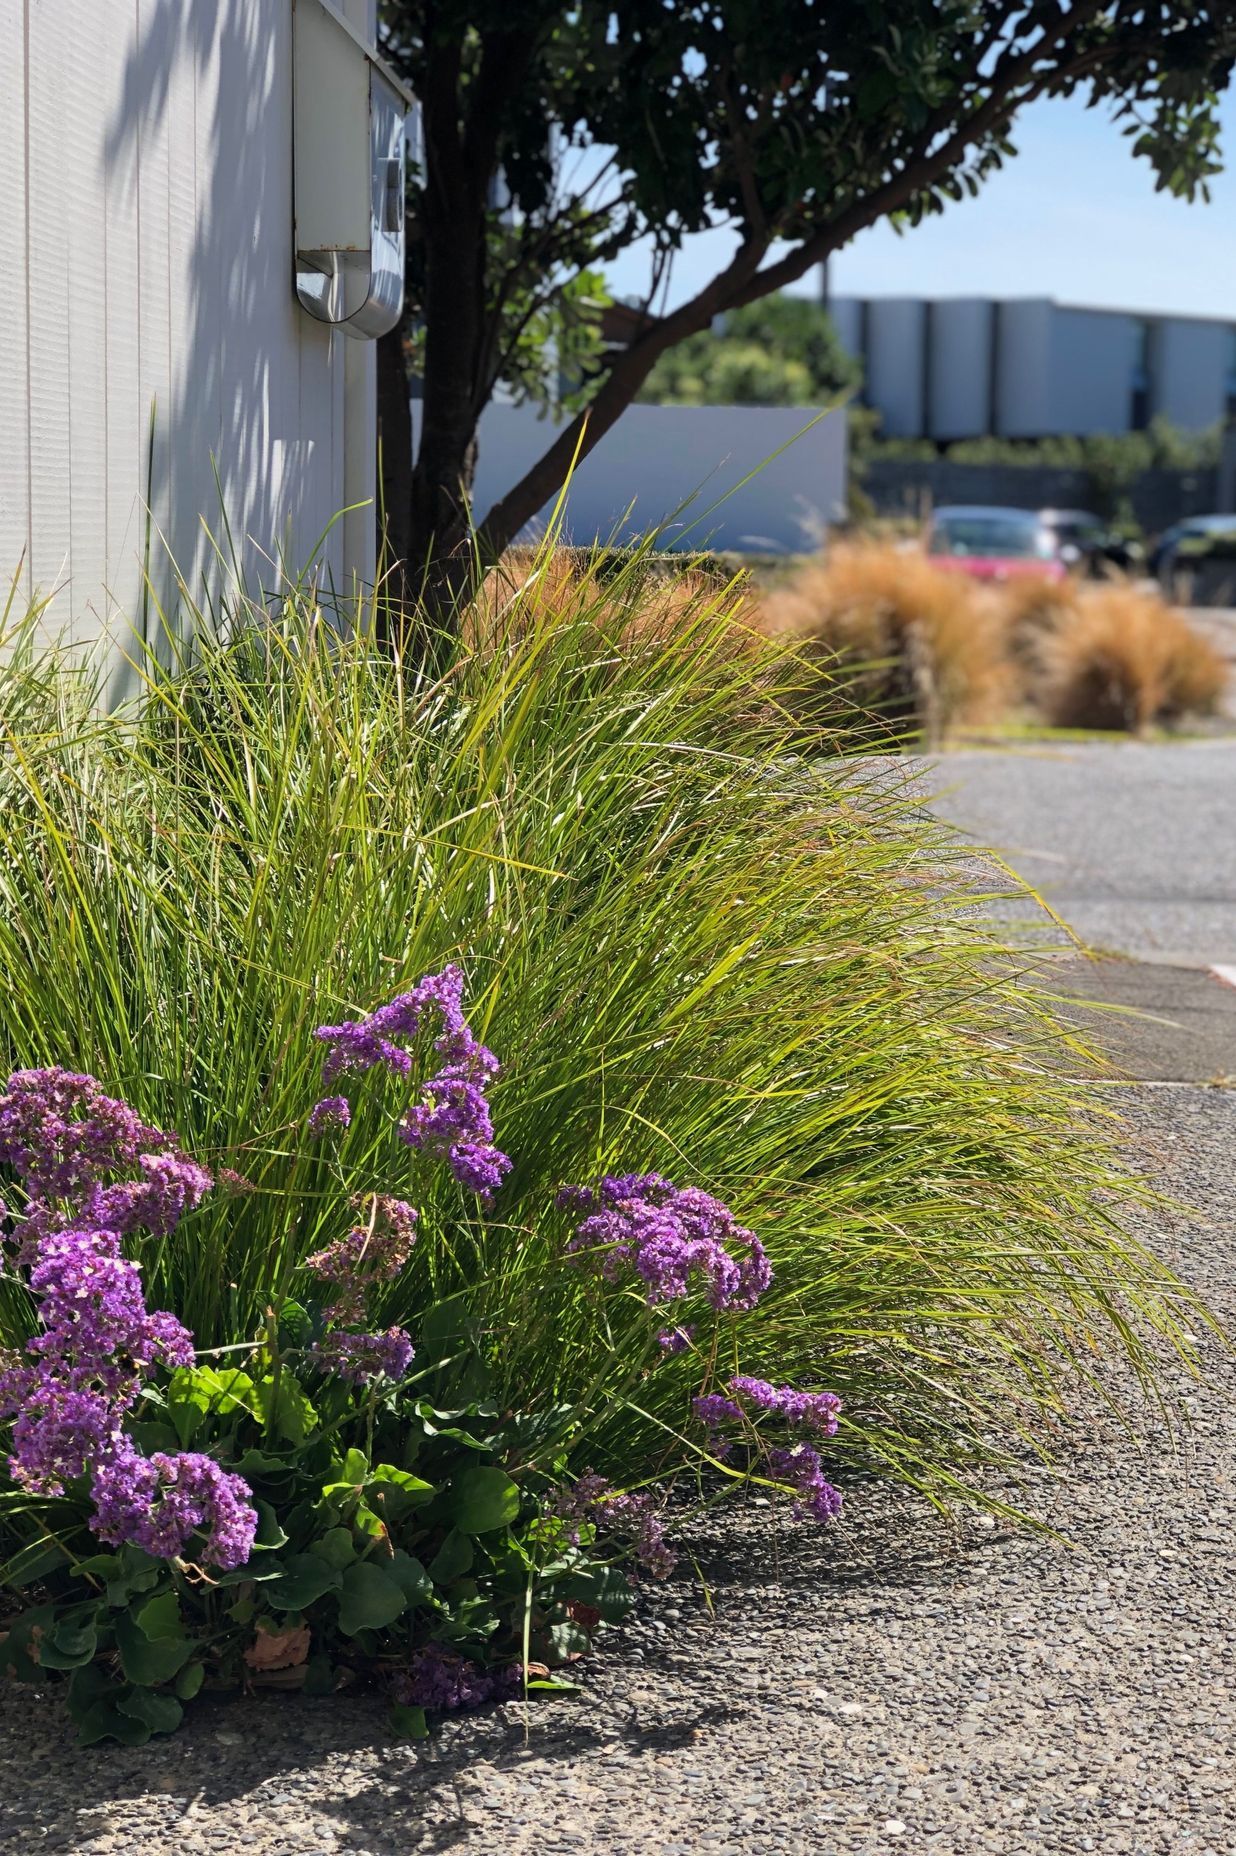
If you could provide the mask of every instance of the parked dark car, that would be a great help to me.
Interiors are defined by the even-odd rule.
[[[1181,544],[1200,541],[1219,536],[1236,535],[1236,513],[1200,515],[1186,518],[1170,527],[1161,534],[1149,555],[1148,568],[1166,591],[1172,592]]]
[[[934,565],[982,581],[1003,581],[1016,578],[1062,579],[1067,572],[1049,532],[1033,511],[1001,506],[943,506],[934,511],[927,529],[926,546]]]
[[[1110,566],[1128,573],[1141,567],[1144,556],[1141,545],[1120,535],[1093,512],[1064,509],[1043,509],[1038,512],[1039,521],[1052,536],[1057,554],[1066,566],[1099,578]]]

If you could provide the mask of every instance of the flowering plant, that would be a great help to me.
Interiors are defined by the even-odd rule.
[[[554,1683],[549,1672],[587,1649],[595,1630],[622,1617],[630,1601],[625,1559],[660,1577],[672,1570],[659,1493],[616,1489],[596,1474],[568,1475],[582,1414],[568,1404],[504,1413],[489,1397],[486,1343],[459,1295],[426,1309],[415,1337],[400,1325],[375,1325],[383,1292],[405,1272],[419,1235],[418,1211],[404,1199],[375,1189],[355,1197],[352,1227],[309,1255],[249,1338],[202,1352],[174,1313],[149,1310],[140,1267],[123,1252],[127,1239],[165,1240],[214,1188],[212,1174],[90,1077],[49,1068],[14,1073],[0,1099],[0,1156],[21,1189],[5,1240],[9,1287],[30,1298],[34,1333],[0,1365],[0,1419],[9,1422],[7,1518],[27,1531],[1,1580],[23,1603],[7,1621],[0,1666],[18,1677],[63,1670],[82,1739],[137,1742],[175,1727],[198,1689],[274,1684],[327,1693],[364,1679],[385,1683],[401,1732],[423,1733],[426,1710],[461,1707]],[[650,1352],[663,1357],[695,1348],[694,1329],[675,1317],[699,1290],[716,1317],[755,1306],[772,1271],[760,1241],[711,1195],[644,1173],[562,1190],[558,1203],[578,1216],[563,1259],[614,1286],[629,1278],[646,1305]],[[365,1017],[320,1029],[326,1086],[373,1069],[407,1082],[429,1026],[437,1067],[397,1115],[397,1136],[415,1153],[444,1164],[466,1195],[488,1209],[512,1164],[496,1146],[488,1091],[500,1068],[464,1017],[462,973],[451,966]],[[821,1520],[840,1507],[813,1447],[763,1441],[764,1422],[821,1437],[836,1431],[836,1398],[735,1377],[727,1395],[700,1391],[701,1450],[723,1465],[737,1445]],[[308,1142],[344,1141],[354,1116],[350,1099],[328,1094],[305,1117]]]

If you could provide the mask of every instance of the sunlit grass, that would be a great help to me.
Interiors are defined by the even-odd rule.
[[[122,714],[98,713],[89,677],[55,656],[17,650],[0,676],[0,1037],[6,1062],[83,1067],[255,1190],[215,1201],[142,1255],[154,1304],[174,1307],[208,1348],[245,1338],[296,1284],[299,1259],[345,1227],[350,1190],[404,1190],[423,1207],[422,1239],[383,1313],[416,1331],[428,1308],[459,1292],[484,1334],[506,1406],[525,1410],[555,1396],[585,1410],[591,1459],[630,1481],[679,1462],[709,1349],[653,1362],[638,1304],[604,1296],[561,1256],[566,1224],[551,1202],[558,1183],[651,1166],[720,1194],[767,1242],[777,1271],[772,1293],[743,1326],[742,1369],[838,1390],[846,1401],[841,1450],[941,1492],[979,1450],[1045,1439],[1075,1377],[1112,1346],[1149,1374],[1157,1341],[1179,1341],[1177,1284],[1119,1225],[1126,1184],[1093,1117],[1091,1092],[1062,1074],[1065,1032],[973,905],[972,881],[902,765],[842,758],[843,739],[802,751],[801,703],[782,700],[816,672],[743,630],[743,596],[701,579],[676,606],[672,630],[635,623],[648,595],[638,555],[605,583],[550,574],[542,553],[488,613],[480,650],[444,645],[431,675],[340,632],[303,588],[276,610],[238,612],[223,633],[200,616],[191,661],[143,659],[144,695]],[[473,1023],[506,1065],[493,1099],[500,1140],[516,1169],[484,1222],[362,1112],[335,1162],[303,1147],[302,1117],[319,1092],[315,1025],[366,1009],[452,958],[466,966]],[[27,1311],[11,1290],[5,1322],[16,1337]]]

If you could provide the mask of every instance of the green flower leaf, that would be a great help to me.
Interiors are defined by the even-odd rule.
[[[325,1561],[328,1565],[341,1570],[350,1565],[356,1558],[356,1549],[350,1530],[343,1528],[330,1528],[311,1544],[310,1552]]]
[[[520,1492],[517,1485],[498,1467],[472,1464],[452,1477],[449,1496],[449,1516],[457,1529],[466,1534],[482,1534],[506,1526],[517,1517],[520,1505]]]
[[[428,1572],[420,1560],[401,1549],[396,1549],[387,1561],[383,1561],[382,1568],[400,1587],[409,1605],[426,1604],[431,1600],[433,1592],[433,1582]]]
[[[390,1711],[390,1719],[393,1736],[398,1739],[411,1740],[421,1740],[428,1737],[428,1729],[424,1708],[402,1704],[393,1704]]]
[[[69,1670],[92,1662],[97,1650],[97,1624],[95,1611],[91,1609],[87,1614],[62,1618],[51,1631],[41,1638],[38,1648],[38,1660],[41,1667],[56,1670]]]
[[[148,1688],[135,1687],[115,1703],[122,1714],[144,1725],[150,1734],[168,1734],[174,1732],[183,1719],[183,1709],[180,1701],[173,1695],[158,1693]]]
[[[79,1745],[91,1745],[110,1738],[128,1746],[142,1746],[152,1736],[149,1724],[123,1712],[115,1702],[103,1699],[85,1708],[77,1718]]]
[[[394,1621],[406,1608],[407,1600],[399,1583],[369,1561],[362,1561],[349,1566],[343,1574],[339,1613],[339,1627],[346,1635],[353,1636],[363,1630],[380,1628]]]
[[[175,1694],[182,1700],[192,1699],[201,1689],[205,1673],[204,1666],[201,1662],[190,1664],[180,1671],[174,1683]]]
[[[398,1521],[411,1512],[428,1504],[437,1492],[436,1485],[388,1463],[380,1463],[373,1471],[369,1481],[370,1498],[389,1520]]]
[[[154,1686],[167,1681],[176,1675],[190,1656],[193,1646],[188,1638],[151,1640],[130,1612],[121,1612],[115,1617],[114,1626],[121,1667],[126,1679],[139,1687]]]
[[[435,1585],[449,1584],[466,1574],[473,1564],[474,1552],[472,1541],[456,1529],[452,1529],[445,1537],[428,1569],[430,1578]]]
[[[272,1374],[261,1380],[257,1389],[263,1420],[269,1430],[292,1446],[300,1445],[317,1424],[317,1412],[294,1376],[285,1370],[276,1379]]]
[[[153,1597],[134,1613],[137,1623],[146,1636],[152,1640],[167,1639],[178,1639],[184,1635],[183,1623],[178,1599],[174,1591],[166,1591]]]
[[[288,1557],[280,1576],[266,1585],[263,1596],[266,1603],[276,1610],[301,1611],[328,1592],[342,1588],[342,1570],[316,1551]]]

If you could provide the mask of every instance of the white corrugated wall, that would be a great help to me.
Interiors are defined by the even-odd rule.
[[[53,594],[51,625],[87,639],[140,617],[150,501],[152,574],[163,593],[174,590],[160,534],[193,592],[218,575],[203,519],[227,551],[222,510],[247,576],[267,587],[278,577],[270,558],[284,547],[297,568],[345,500],[345,357],[354,344],[316,323],[297,307],[291,280],[291,0],[0,0],[0,577],[17,581],[18,605]],[[346,569],[341,524],[325,546],[325,567],[342,586]],[[372,375],[352,356],[353,390],[370,391]]]

